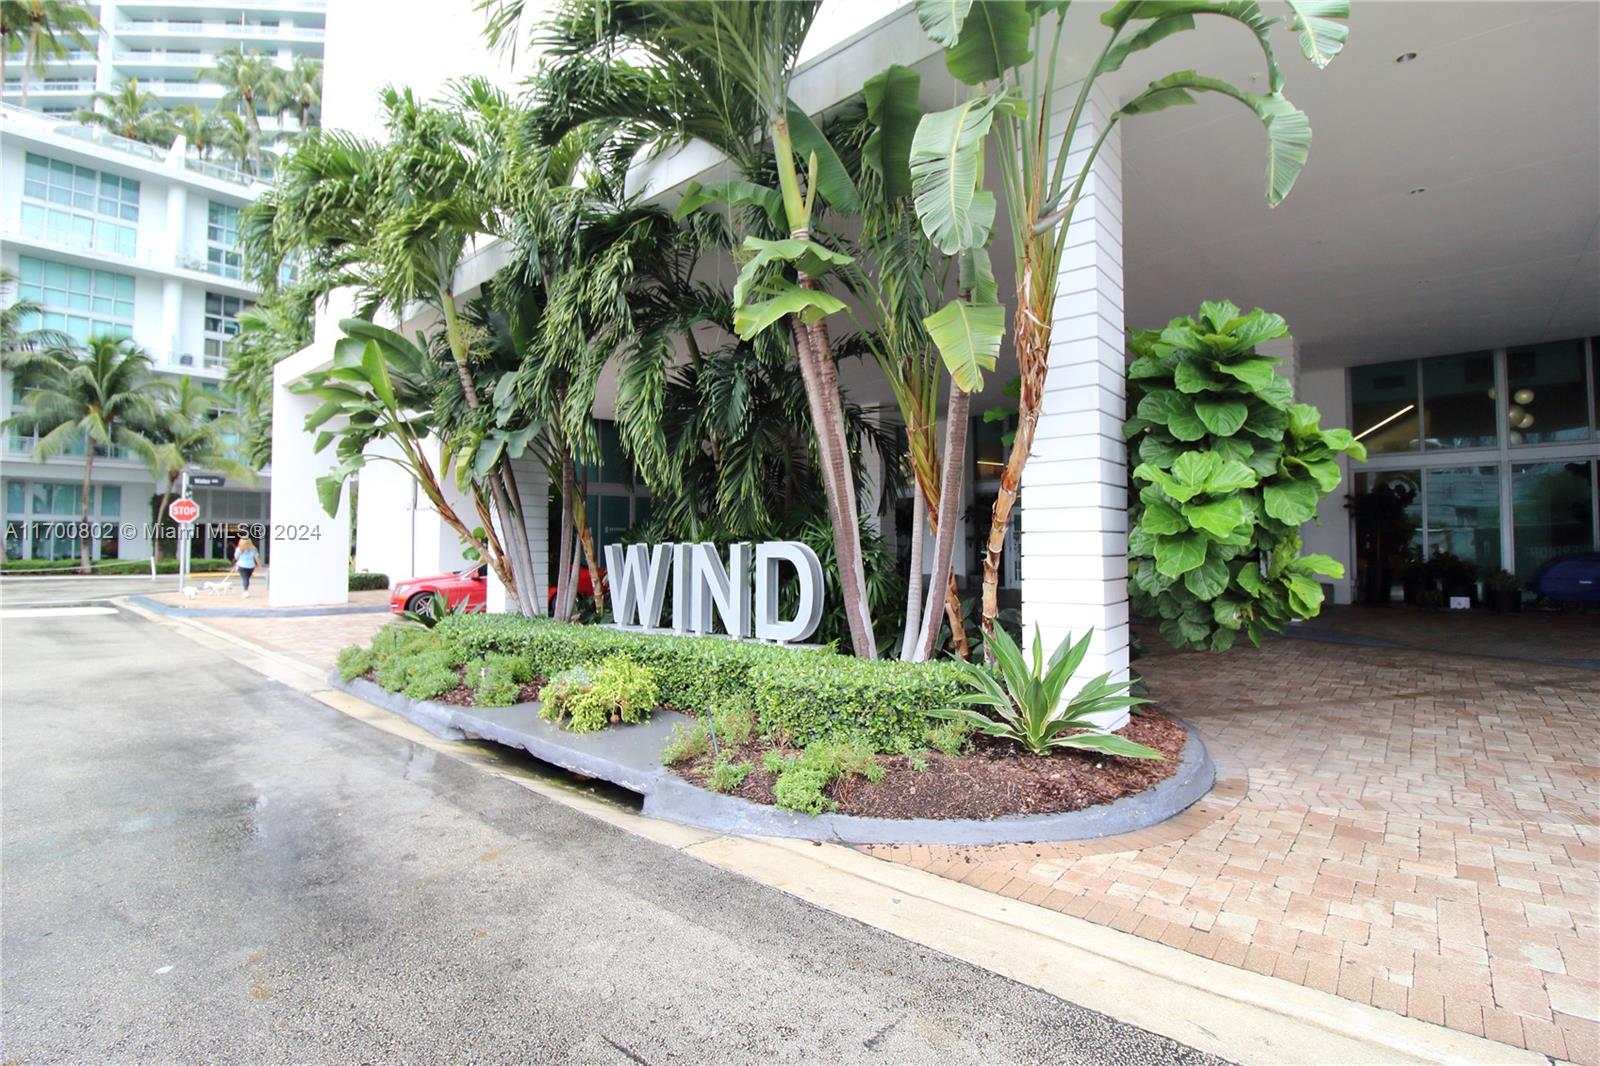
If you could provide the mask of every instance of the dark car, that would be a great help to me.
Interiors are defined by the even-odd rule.
[[[1527,586],[1543,599],[1556,603],[1571,603],[1591,605],[1600,605],[1600,551],[1565,556],[1546,563],[1539,569]]]

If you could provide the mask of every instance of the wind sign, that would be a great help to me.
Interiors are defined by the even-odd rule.
[[[823,574],[819,558],[802,542],[784,541],[753,545],[746,542],[730,544],[725,567],[713,543],[604,546],[616,625],[623,628],[659,629],[669,584],[672,592],[671,631],[680,634],[711,634],[717,619],[725,632],[736,638],[782,643],[802,642],[816,630],[821,621]],[[780,617],[779,592],[785,564],[793,567],[798,578],[799,602],[793,618]]]

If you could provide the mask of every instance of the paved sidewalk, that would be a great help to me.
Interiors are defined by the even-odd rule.
[[[1373,644],[1280,640],[1219,655],[1179,654],[1148,638],[1149,656],[1138,663],[1160,702],[1201,729],[1219,766],[1219,788],[1189,812],[1142,833],[1095,842],[974,849],[882,847],[863,850],[1213,959],[1502,1042],[1588,1065],[1600,1059],[1600,671],[1382,646],[1384,640],[1436,645],[1439,616],[1397,611],[1336,613],[1322,624]],[[1467,645],[1505,656],[1589,658],[1600,650],[1600,620],[1591,616],[1488,618],[1446,621]]]
[[[197,623],[266,650],[279,652],[313,665],[322,670],[332,670],[339,652],[348,645],[369,642],[378,631],[396,617],[385,613],[344,614],[274,617],[266,614],[240,617],[208,617],[197,619]],[[364,596],[388,596],[387,591],[375,593],[356,593],[351,596],[352,603]]]

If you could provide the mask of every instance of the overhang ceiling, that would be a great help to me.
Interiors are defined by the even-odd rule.
[[[1262,132],[1244,109],[1220,98],[1127,122],[1123,129],[1126,319],[1130,328],[1158,325],[1212,297],[1284,313],[1300,345],[1302,366],[1336,366],[1600,333],[1600,3],[1357,2],[1347,50],[1323,71],[1303,62],[1287,32],[1277,42],[1289,97],[1310,116],[1314,132],[1309,164],[1289,198],[1275,210],[1264,205]],[[1227,20],[1211,19],[1185,46],[1185,65],[1245,85],[1262,64],[1252,36]],[[1159,46],[1130,63],[1116,88],[1123,94],[1175,67]]]

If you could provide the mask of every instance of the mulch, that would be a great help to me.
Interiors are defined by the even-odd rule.
[[[1108,802],[1149,789],[1174,773],[1188,735],[1181,724],[1163,714],[1153,712],[1133,717],[1120,734],[1167,755],[1163,761],[1128,759],[1066,749],[1044,756],[1029,755],[1012,743],[976,736],[969,752],[954,758],[933,751],[920,756],[926,767],[916,770],[917,756],[887,755],[877,758],[886,775],[876,785],[859,776],[838,779],[827,789],[838,813],[886,818],[991,819],[1005,816],[1070,812]],[[735,750],[734,759],[750,764],[750,772],[740,787],[729,794],[771,806],[775,776],[763,768],[763,756],[769,751],[796,754],[756,738]],[[711,761],[707,759],[671,767],[678,775],[704,788]]]

